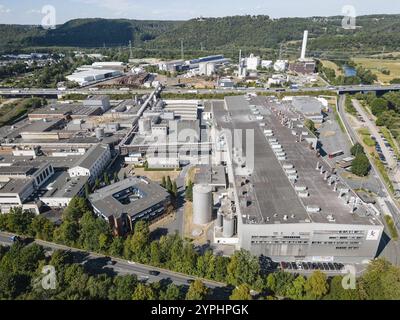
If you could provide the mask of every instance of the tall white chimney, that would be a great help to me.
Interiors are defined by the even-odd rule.
[[[302,47],[300,60],[304,60],[306,55],[306,51],[308,38],[308,30],[305,30],[304,33]]]

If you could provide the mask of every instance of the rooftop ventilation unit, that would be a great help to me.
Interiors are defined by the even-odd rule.
[[[335,217],[334,219],[333,215],[328,215],[327,218],[328,221],[334,223],[332,222],[336,222]]]
[[[321,211],[321,208],[317,206],[307,206],[306,209],[307,212],[310,213],[317,213]]]
[[[300,191],[305,191],[307,190],[307,186],[301,185],[297,185],[299,186],[295,186],[295,191],[302,192]]]
[[[294,167],[294,165],[290,164],[284,164],[283,167],[283,169],[286,169],[284,170],[289,169],[293,169]]]
[[[299,198],[308,198],[310,195],[307,191],[303,191],[298,193]]]

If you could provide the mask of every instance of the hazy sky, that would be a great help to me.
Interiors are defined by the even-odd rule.
[[[43,5],[52,5],[56,10],[56,23],[59,24],[74,18],[93,17],[138,19],[183,20],[201,16],[208,17],[251,14],[266,14],[272,17],[315,16],[321,16],[342,15],[342,8],[346,5],[354,5],[357,15],[380,13],[400,13],[400,0],[394,0],[273,0],[0,0],[0,23],[31,24],[41,24],[44,14],[41,13]]]

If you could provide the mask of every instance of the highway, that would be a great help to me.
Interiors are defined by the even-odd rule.
[[[61,245],[40,240],[35,240],[35,243],[49,249],[54,250],[58,249],[70,251],[84,257],[82,262],[89,268],[93,268],[98,271],[103,269],[109,269],[120,275],[132,274],[137,275],[138,279],[150,282],[157,282],[163,280],[172,282],[177,285],[181,285],[190,286],[188,281],[197,279],[195,277],[171,271],[137,263],[117,258],[111,258],[116,263],[112,265],[107,265],[107,256],[85,251],[74,248]],[[201,279],[205,285],[211,289],[226,288],[226,284],[208,280]],[[0,232],[0,244],[9,246],[12,245],[11,235],[10,233]],[[157,276],[148,274],[152,270],[160,272]]]
[[[294,93],[299,92],[316,92],[331,91],[339,94],[376,91],[386,92],[387,91],[395,91],[400,90],[400,84],[396,84],[387,86],[379,85],[361,85],[339,86],[337,87],[331,86],[303,88],[294,89],[288,88],[284,89],[280,88],[245,88],[223,89],[219,88],[215,89],[202,89],[194,90],[199,94],[210,94],[239,93],[254,92],[269,93],[290,92]],[[150,94],[155,89],[136,89],[130,90],[106,89],[91,90],[87,88],[80,88],[63,90],[40,88],[0,88],[0,95],[8,97],[26,97],[35,96],[56,97],[60,95],[73,94],[91,95],[98,94]],[[189,89],[167,87],[163,91],[166,93],[173,93],[177,94],[182,93],[193,93],[193,90]]]

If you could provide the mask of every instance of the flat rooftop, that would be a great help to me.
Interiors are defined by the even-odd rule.
[[[226,176],[225,167],[223,166],[201,165],[197,165],[195,171],[196,171],[194,181],[195,184],[205,184],[213,186],[225,186],[225,188],[227,184],[226,181]]]
[[[118,216],[125,213],[132,217],[157,204],[169,198],[169,194],[166,190],[156,183],[144,177],[130,177],[101,189],[90,195],[89,199],[93,206],[105,216]],[[131,192],[136,192],[137,190],[142,195],[133,201],[127,201],[124,205],[120,200],[116,199],[120,196],[123,196]]]
[[[240,201],[240,209],[244,223],[254,224],[289,223],[299,223],[303,222],[349,224],[378,224],[363,205],[359,205],[355,213],[351,214],[349,206],[343,200],[338,198],[338,193],[333,190],[333,186],[329,186],[316,167],[318,160],[326,168],[330,168],[323,160],[316,157],[316,152],[310,149],[307,142],[296,143],[296,136],[292,135],[292,130],[282,125],[280,120],[270,109],[282,107],[264,97],[255,97],[250,103],[242,96],[225,98],[227,110],[220,108],[214,108],[215,117],[219,127],[230,129],[249,129],[254,131],[254,170],[250,175],[241,173],[239,166],[234,163],[235,179],[235,185]],[[275,137],[282,146],[287,155],[286,163],[294,165],[299,179],[295,185],[305,185],[311,197],[300,199],[283,168],[264,135],[263,129],[272,129]],[[264,119],[260,121],[256,119],[250,108],[250,104],[255,105]],[[320,207],[321,211],[317,213],[310,213],[306,211],[307,206]],[[242,142],[244,153],[246,150],[246,142],[244,137]],[[330,214],[335,218],[334,222],[327,221]],[[289,117],[296,117],[295,113],[287,115]],[[265,123],[265,127],[260,127],[261,122]],[[284,112],[290,112],[288,107]]]
[[[55,173],[49,180],[44,187],[40,189],[46,192],[40,197],[45,198],[71,198],[78,194],[88,180],[89,176],[83,176],[71,178],[68,173],[64,171]]]

